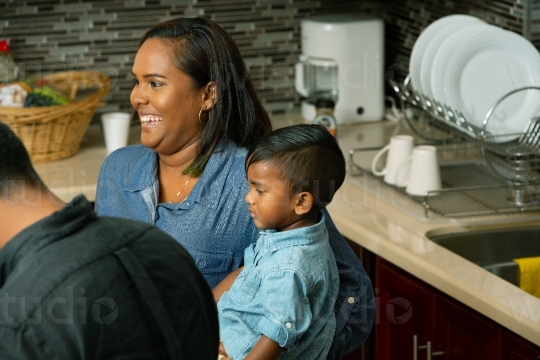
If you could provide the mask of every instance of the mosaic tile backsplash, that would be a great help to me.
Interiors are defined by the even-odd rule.
[[[536,47],[540,47],[540,0],[510,0],[482,1],[478,0],[432,1],[388,0],[384,1],[318,0],[99,0],[88,1],[50,0],[1,0],[0,5],[0,37],[9,39],[13,55],[20,68],[22,77],[51,71],[91,69],[103,71],[114,78],[113,87],[105,99],[106,105],[98,109],[98,113],[117,110],[130,111],[129,96],[132,84],[131,68],[139,38],[149,27],[157,22],[180,16],[202,16],[214,20],[230,32],[240,49],[261,98],[267,110],[273,113],[299,111],[300,96],[294,91],[294,66],[300,53],[300,21],[315,14],[357,11],[371,14],[383,19],[385,24],[385,65],[387,69],[406,68],[412,47],[419,34],[427,25],[441,17],[457,13],[474,15],[488,22],[516,32],[530,39]]]

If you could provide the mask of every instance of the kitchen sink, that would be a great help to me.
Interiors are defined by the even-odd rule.
[[[443,234],[428,233],[427,236],[430,240],[462,257],[478,265],[511,283],[518,286],[518,266],[513,260],[517,258],[540,256],[540,226],[482,230]]]

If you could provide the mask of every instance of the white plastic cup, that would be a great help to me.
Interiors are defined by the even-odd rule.
[[[390,143],[381,149],[375,156],[372,162],[372,173],[378,176],[384,175],[384,181],[389,184],[394,184],[406,181],[408,174],[408,164],[401,166],[408,158],[411,154],[414,146],[414,138],[409,135],[395,135],[390,139]],[[381,170],[377,170],[376,166],[380,157],[388,151],[386,166]]]
[[[128,144],[129,132],[131,120],[131,114],[122,112],[103,113],[101,118],[106,147],[109,154],[117,149],[125,146]]]
[[[439,190],[442,188],[440,170],[437,157],[437,149],[435,146],[425,145],[414,147],[411,156],[402,165],[402,166],[410,162],[409,176],[406,182],[396,184],[399,186],[406,186],[406,192],[411,195],[420,196],[424,196],[427,192]]]

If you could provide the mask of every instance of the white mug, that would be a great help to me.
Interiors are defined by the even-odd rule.
[[[129,132],[131,120],[131,116],[129,113],[119,112],[103,113],[101,118],[107,152],[110,153],[119,148],[128,145]]]
[[[397,183],[398,186],[406,186],[406,192],[411,195],[419,196],[423,196],[429,191],[434,191],[442,189],[440,170],[437,157],[437,150],[436,146],[424,145],[414,147],[412,153],[409,157],[401,166],[405,167],[409,162],[410,164],[409,174],[407,181]]]
[[[409,135],[395,135],[390,139],[390,143],[381,149],[374,157],[371,168],[374,175],[380,176],[384,175],[384,181],[389,184],[394,184],[406,181],[408,174],[408,164],[401,166],[409,157],[411,155],[414,144],[414,138]],[[376,166],[380,156],[381,156],[388,151],[386,166],[381,170],[377,170]]]

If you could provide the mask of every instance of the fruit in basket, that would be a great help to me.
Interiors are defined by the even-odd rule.
[[[30,155],[32,162],[37,163],[51,161],[66,158],[75,154],[79,149],[81,142],[101,100],[109,91],[111,82],[109,76],[98,72],[90,71],[68,71],[64,72],[56,72],[42,78],[41,84],[47,85],[56,90],[69,95],[70,99],[77,98],[77,89],[96,90],[84,96],[79,96],[78,101],[72,101],[68,104],[60,106],[33,107],[24,109],[4,106],[0,106],[0,119],[14,130],[24,143]],[[33,89],[38,87],[35,81],[28,77],[24,81]]]
[[[68,97],[60,93],[47,85],[42,85],[44,86],[34,87],[33,92],[27,95],[24,105],[26,107],[47,106],[58,105],[65,105],[71,102]]]
[[[33,93],[27,95],[24,105],[24,107],[32,107],[49,106],[53,105],[52,103],[52,99],[40,96],[41,95]]]
[[[54,104],[63,105],[68,104],[70,101],[68,97],[52,88],[46,85],[42,85],[44,86],[34,88],[34,93],[38,94],[44,97],[52,99],[52,103]]]

